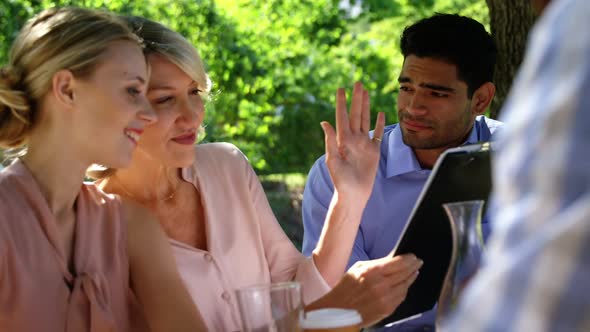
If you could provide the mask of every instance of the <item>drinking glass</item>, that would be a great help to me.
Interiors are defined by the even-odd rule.
[[[301,332],[300,322],[303,314],[303,309],[300,284],[296,282],[284,282],[282,283],[266,284],[247,287],[236,290],[236,296],[239,308],[241,319],[243,332]]]

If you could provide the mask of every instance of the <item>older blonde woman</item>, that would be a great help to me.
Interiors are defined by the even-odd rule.
[[[95,175],[106,177],[100,185],[105,190],[136,201],[154,212],[169,237],[180,272],[209,329],[216,331],[235,331],[240,329],[238,309],[232,292],[238,288],[255,284],[293,280],[303,283],[304,300],[312,308],[331,306],[352,307],[360,311],[367,324],[389,313],[403,300],[406,290],[416,277],[420,262],[412,255],[359,264],[343,279],[345,269],[363,209],[371,191],[379,158],[379,141],[369,139],[369,96],[360,83],[355,84],[350,112],[348,116],[344,89],[338,90],[336,113],[337,127],[335,131],[328,123],[321,123],[325,133],[328,162],[336,187],[325,229],[313,257],[307,258],[300,254],[285,235],[273,215],[259,181],[244,155],[234,145],[223,143],[194,145],[204,114],[202,97],[209,89],[208,79],[197,51],[184,37],[159,24],[142,18],[129,18],[130,23],[145,42],[151,73],[147,96],[159,118],[157,123],[147,126],[129,167]],[[379,114],[375,130],[376,137],[383,134],[384,116]]]
[[[131,286],[149,319],[148,323],[154,331],[204,330],[204,326],[173,264],[171,251],[157,222],[143,208],[102,192],[92,184],[82,184],[86,170],[93,162],[119,168],[127,166],[145,126],[155,123],[156,117],[145,97],[147,69],[139,40],[119,18],[107,13],[74,8],[45,10],[27,22],[12,46],[8,65],[0,70],[0,146],[12,148],[27,146],[26,151],[0,174],[0,331],[128,331],[131,327]]]

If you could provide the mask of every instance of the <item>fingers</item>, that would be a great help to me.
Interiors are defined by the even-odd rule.
[[[379,144],[380,144],[384,133],[385,121],[385,116],[383,112],[379,112],[376,121],[375,125],[375,129],[373,133],[373,137],[376,138],[380,138],[378,139],[379,140],[375,139],[373,140]]]
[[[403,284],[409,279],[413,277],[422,265],[422,261],[411,254],[393,257],[383,257],[385,258],[369,261],[365,261],[363,265],[355,265],[349,270],[356,279],[363,282],[367,286],[373,289],[388,289],[397,285]],[[350,271],[356,269],[357,271]]]
[[[416,271],[405,280],[402,282],[392,286],[389,292],[393,297],[392,301],[397,303],[395,307],[397,307],[400,303],[404,301],[407,295],[408,290],[410,287],[416,280],[420,272]]]
[[[370,100],[368,91],[363,89],[362,101],[361,120],[361,132],[364,133],[368,133],[370,129]]]
[[[361,82],[356,82],[354,85],[351,104],[350,113],[350,128],[353,133],[359,132],[361,129],[362,116],[364,103],[364,90]]]
[[[361,133],[365,134],[370,131],[370,99],[368,91],[364,89],[361,82],[356,82],[354,85],[350,109],[350,114],[348,114],[346,104],[346,94],[343,88],[337,89],[336,102],[336,133],[337,141],[340,143],[343,137],[346,137],[351,134]],[[382,137],[384,132],[385,122],[385,113],[379,112],[376,120],[374,134],[374,141],[380,143]]]
[[[415,271],[421,267],[422,261],[412,254],[406,254],[404,255],[396,256],[392,258],[390,257],[386,257],[382,258],[384,261],[384,267],[382,271],[383,275],[397,274],[403,272],[411,272]]]
[[[363,318],[363,326],[368,326],[380,320],[393,312],[406,297],[408,289],[418,276],[417,268],[422,265],[421,261],[411,254],[392,257],[385,257],[381,259],[369,261],[359,262],[352,267],[347,274],[350,284],[346,285],[350,303],[345,304],[359,311]],[[391,271],[391,266],[395,266],[398,272],[392,274],[384,275],[383,271]]]
[[[326,159],[328,160],[334,156],[338,155],[338,148],[336,138],[336,134],[333,127],[329,123],[324,121],[320,123],[321,126],[324,132],[325,144]]]
[[[404,283],[416,273],[423,264],[421,260],[417,259],[413,254],[392,257],[385,257],[381,259],[365,262],[364,271],[361,276],[370,284],[374,287],[383,287],[390,288]]]
[[[336,101],[336,130],[338,137],[342,137],[342,135],[348,135],[350,132],[350,128],[346,104],[346,96],[345,91],[342,87],[337,90]]]
[[[401,285],[405,287],[409,287],[413,282],[412,278],[417,277],[419,271],[419,267],[413,267],[408,269],[407,269],[385,276],[389,286],[394,287]],[[408,283],[409,279],[411,281]],[[420,266],[422,265],[417,265]]]
[[[407,288],[408,288],[415,282],[419,275],[419,271],[416,271],[406,279],[404,283],[407,290]]]
[[[393,257],[388,256],[378,259],[357,262],[347,271],[358,277],[362,275],[374,273],[380,276],[388,276],[399,272],[411,266],[413,263],[418,261],[416,257],[412,254],[406,254]]]
[[[405,299],[409,288],[418,276],[418,269],[422,265],[422,261],[418,259],[412,254],[408,254],[394,257],[385,257],[381,259],[369,261],[365,261],[360,264],[355,264],[351,269],[363,270],[364,271],[355,277],[356,282],[362,286],[359,290],[362,292],[354,297],[356,303],[353,307],[361,312],[363,319],[363,326],[367,326],[378,321],[393,312]]]

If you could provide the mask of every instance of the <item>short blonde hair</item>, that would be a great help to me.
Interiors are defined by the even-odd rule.
[[[26,144],[29,134],[35,123],[38,102],[50,89],[53,76],[60,70],[68,69],[77,77],[87,77],[93,73],[103,54],[112,41],[127,40],[141,45],[141,41],[119,17],[107,12],[71,7],[64,8],[54,8],[43,11],[29,20],[18,34],[10,50],[8,65],[0,70],[0,147],[9,148],[17,148]]]
[[[178,67],[196,82],[199,88],[207,94],[211,88],[211,82],[205,71],[203,62],[197,50],[187,39],[177,32],[161,24],[142,17],[129,16],[123,18],[132,29],[137,36],[143,40],[145,46],[144,51],[145,55],[154,54],[159,54]]]
[[[123,18],[132,30],[144,43],[144,54],[158,54],[177,66],[193,80],[197,83],[199,89],[203,91],[202,96],[205,97],[210,92],[211,86],[211,82],[204,68],[204,65],[197,50],[187,39],[177,32],[161,24],[142,17],[132,16],[124,16]],[[86,172],[87,177],[99,181],[112,176],[116,173],[116,169],[106,167],[99,165],[93,165]],[[204,129],[201,125],[199,129],[199,138],[204,134]]]

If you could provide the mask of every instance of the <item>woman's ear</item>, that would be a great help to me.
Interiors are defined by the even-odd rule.
[[[471,106],[472,112],[476,115],[484,114],[494,97],[496,89],[494,84],[490,82],[486,82],[477,89],[473,94],[471,101]]]
[[[54,74],[52,81],[52,93],[54,97],[58,100],[58,102],[65,106],[71,106],[74,101],[74,93],[73,87],[75,79],[71,71],[67,70],[61,70]]]

